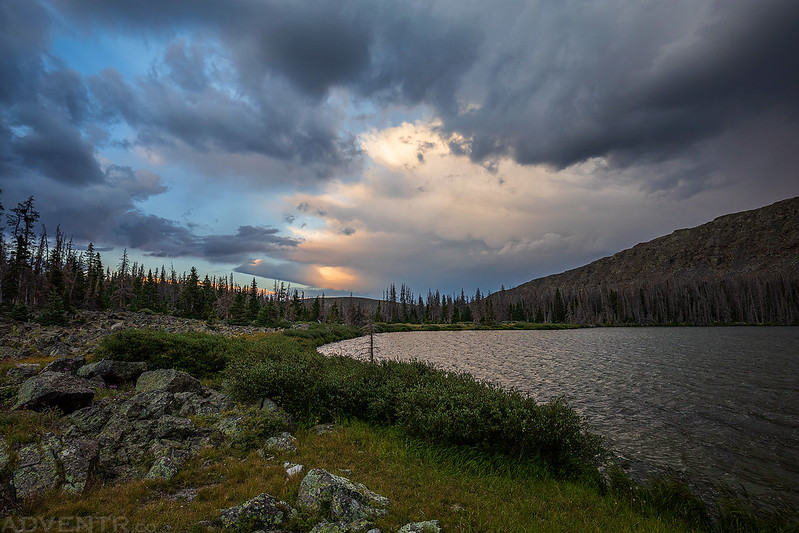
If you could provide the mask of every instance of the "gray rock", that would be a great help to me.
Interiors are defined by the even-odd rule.
[[[4,436],[0,435],[0,474],[4,471],[9,464],[11,459],[10,452],[9,448]]]
[[[71,441],[63,441],[62,447],[57,456],[62,466],[64,474],[64,483],[62,487],[65,491],[76,493],[80,493],[84,491],[89,480],[94,473],[99,454],[99,447],[97,442],[92,440],[83,439]]]
[[[343,491],[333,494],[330,509],[330,514],[332,519],[338,521],[343,521],[348,523],[376,518],[387,513],[386,509],[374,507],[361,503],[355,498]]]
[[[18,449],[18,459],[16,468],[13,474],[13,481],[17,498],[22,500],[32,498],[43,492],[58,488],[62,483],[58,462],[51,448],[37,444],[28,444]]]
[[[191,436],[195,433],[196,428],[193,422],[189,419],[165,415],[157,419],[154,432],[156,437],[160,439],[170,439],[172,440],[185,439]]]
[[[16,402],[12,409],[28,408],[36,410],[45,409],[49,407],[57,407],[66,413],[70,413],[89,404],[94,396],[94,390],[87,380],[68,374],[57,372],[44,372],[25,381],[18,391]]]
[[[319,424],[313,427],[318,435],[323,435],[335,431],[335,426],[331,423],[324,424]]]
[[[160,369],[153,371],[145,372],[140,375],[136,383],[136,393],[156,391],[176,393],[183,392],[202,392],[202,387],[201,382],[187,373],[171,369]]]
[[[116,412],[130,419],[153,419],[172,414],[178,410],[179,406],[175,399],[174,394],[168,392],[158,391],[150,391],[135,395],[119,405]]]
[[[278,500],[267,493],[263,493],[239,506],[223,510],[220,519],[224,528],[232,528],[238,523],[246,523],[249,530],[262,529],[269,529],[282,524],[297,512],[286,503]]]
[[[441,531],[440,524],[438,520],[410,523],[403,526],[398,530],[398,533],[440,533]]]
[[[64,426],[63,434],[68,437],[72,438],[87,437],[96,437],[102,430],[115,411],[111,406],[97,405],[92,405],[76,411],[62,419],[62,423]]]
[[[13,384],[19,384],[39,374],[40,369],[38,364],[24,363],[20,363],[11,368],[7,372],[7,379]]]
[[[101,360],[101,361],[82,366],[77,370],[77,375],[81,377],[88,378],[101,377],[106,384],[113,385],[118,385],[136,380],[140,375],[146,371],[146,363],[142,362],[134,362],[110,360]]]
[[[296,444],[297,439],[288,432],[282,432],[276,436],[270,437],[266,440],[265,448],[266,450],[276,452],[292,453],[298,451]]]
[[[322,469],[313,469],[308,473],[300,484],[297,502],[298,507],[316,512],[329,507],[333,521],[344,520],[351,521],[368,518],[373,518],[386,513],[386,508],[390,503],[388,499],[370,490],[362,484],[353,482],[346,478],[332,474]]]
[[[234,442],[240,440],[244,431],[243,423],[244,417],[243,415],[232,415],[221,418],[214,427],[225,436],[225,437]]]
[[[362,521],[348,522],[344,521],[330,522],[324,521],[317,524],[311,529],[309,533],[363,533],[372,525],[367,521],[360,520]]]
[[[298,464],[287,461],[283,463],[283,467],[288,477],[292,477],[301,473],[304,467],[302,464]]]
[[[68,357],[57,359],[46,365],[42,371],[45,372],[60,372],[72,374],[76,374],[80,368],[84,366],[86,361],[84,356],[76,356],[74,357]]]
[[[200,392],[181,392],[175,393],[174,397],[179,406],[174,414],[184,417],[191,416],[205,416],[217,414],[233,409],[235,404],[228,396],[212,389],[205,388]]]
[[[147,479],[171,479],[178,473],[179,467],[171,457],[165,456],[157,459],[149,470],[145,477]]]
[[[280,409],[275,402],[270,399],[266,397],[263,397],[258,400],[257,404],[260,409],[267,411],[272,411]]]

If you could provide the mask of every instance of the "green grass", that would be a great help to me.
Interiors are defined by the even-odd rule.
[[[197,522],[218,517],[221,509],[239,504],[264,492],[294,505],[302,475],[289,479],[282,467],[283,459],[305,465],[303,473],[318,467],[361,483],[391,500],[390,513],[374,522],[382,531],[395,531],[407,522],[438,519],[446,532],[610,531],[692,531],[691,527],[672,517],[648,516],[638,511],[623,498],[603,494],[591,485],[551,477],[535,463],[515,462],[465,449],[435,447],[406,437],[396,429],[375,427],[361,422],[343,422],[331,433],[318,436],[313,429],[297,430],[299,452],[268,460],[255,453],[231,448],[211,449],[188,463],[174,479],[167,481],[141,481],[117,482],[95,486],[82,495],[66,495],[42,500],[21,510],[17,516],[59,517],[68,516],[122,516],[129,522],[158,530],[190,531]],[[283,530],[307,532],[319,517],[302,514]],[[188,489],[195,489],[195,498],[190,501],[176,497]]]

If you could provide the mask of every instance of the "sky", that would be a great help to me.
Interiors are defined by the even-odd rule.
[[[799,195],[799,2],[780,0],[496,0],[488,1],[183,0],[1,0],[0,15],[0,200],[7,210],[32,195],[49,234],[58,226],[81,248],[92,242],[108,266],[116,267],[125,248],[132,259],[152,269],[197,267],[201,274],[233,275],[244,286],[255,276],[263,288],[280,279],[308,293],[380,296],[390,283],[406,283],[418,293],[494,291],[579,266],[681,228]]]

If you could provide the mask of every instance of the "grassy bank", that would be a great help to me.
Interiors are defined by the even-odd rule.
[[[22,510],[18,515],[48,518],[84,516],[124,516],[129,524],[154,530],[191,531],[197,522],[218,515],[220,509],[236,505],[264,491],[284,501],[295,501],[302,474],[289,479],[281,465],[285,459],[304,465],[304,471],[319,467],[355,479],[391,500],[391,513],[375,521],[375,526],[386,532],[396,531],[403,523],[438,518],[445,532],[606,531],[692,531],[691,527],[673,516],[641,512],[625,498],[602,494],[590,485],[552,478],[530,463],[517,463],[484,455],[434,447],[408,439],[398,431],[353,421],[341,423],[333,432],[319,435],[311,428],[297,431],[299,453],[265,459],[255,452],[231,448],[211,450],[187,464],[174,479],[167,481],[134,481],[96,486],[83,495],[65,495],[48,499]],[[305,532],[314,521],[302,516],[289,525],[290,531]]]
[[[133,524],[151,525],[158,530],[188,531],[197,523],[265,491],[284,501],[295,501],[301,476],[288,479],[281,465],[284,459],[305,465],[305,471],[319,467],[351,477],[392,500],[391,513],[375,523],[386,532],[412,520],[439,519],[445,531],[722,531],[797,530],[794,519],[782,517],[762,519],[740,502],[733,502],[713,518],[684,484],[661,479],[643,487],[632,484],[620,471],[610,471],[610,484],[603,482],[595,465],[603,450],[601,440],[586,429],[583,420],[561,401],[540,405],[518,393],[475,381],[467,375],[437,370],[419,362],[364,362],[342,357],[324,357],[314,350],[319,344],[358,335],[358,329],[329,325],[314,325],[308,328],[236,338],[202,334],[172,334],[143,330],[126,330],[108,337],[93,357],[146,361],[151,368],[173,367],[189,371],[246,403],[267,396],[297,417],[299,453],[267,459],[256,453],[254,440],[245,446],[210,449],[188,463],[173,480],[116,482],[93,487],[82,495],[45,498],[21,510],[19,516],[124,516]],[[52,423],[52,414],[23,412],[4,415],[0,429],[9,430],[22,423],[33,431]],[[308,531],[311,517],[300,517],[287,528],[295,532]],[[313,428],[318,422],[336,422],[336,431],[319,435]]]

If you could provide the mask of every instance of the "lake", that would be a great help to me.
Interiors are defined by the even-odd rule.
[[[425,332],[379,334],[375,336],[375,355],[377,359],[425,360],[443,369],[465,371],[482,380],[517,389],[543,403],[561,395],[585,418],[596,432],[605,436],[609,449],[629,460],[634,469],[670,469],[686,474],[690,479],[728,486],[764,503],[782,501],[799,509],[799,327],[724,327],[704,328],[672,327],[668,328],[592,328],[569,330]],[[368,359],[368,337],[321,346],[320,352]]]

